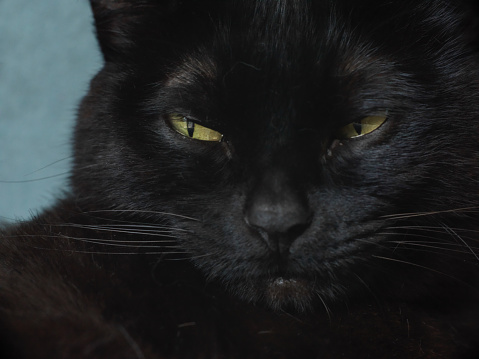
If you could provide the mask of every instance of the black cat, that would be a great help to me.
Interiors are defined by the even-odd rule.
[[[106,62],[81,105],[74,137],[75,164],[71,178],[72,191],[47,212],[25,223],[4,229],[0,246],[0,318],[2,358],[479,358],[479,101],[478,12],[475,2],[436,0],[385,1],[373,0],[91,0],[98,38]]]

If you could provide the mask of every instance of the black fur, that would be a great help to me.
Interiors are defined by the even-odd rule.
[[[98,38],[106,62],[81,105],[74,137],[75,164],[71,179],[72,193],[43,215],[3,231],[0,254],[0,324],[5,356],[40,358],[479,358],[479,259],[476,251],[479,229],[479,80],[477,6],[473,1],[283,0],[141,0],[91,0]],[[222,142],[198,142],[175,133],[165,121],[169,113],[179,113],[224,135]],[[365,117],[387,112],[387,122],[366,136],[337,141],[337,129]]]

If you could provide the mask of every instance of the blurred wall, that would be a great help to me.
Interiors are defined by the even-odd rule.
[[[70,141],[74,119],[79,101],[86,91],[90,79],[101,66],[102,61],[94,36],[93,22],[88,0],[0,0],[0,220],[27,219],[31,214],[51,204],[67,187],[67,173],[70,167]]]

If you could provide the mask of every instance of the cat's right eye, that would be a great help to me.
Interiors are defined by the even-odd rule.
[[[169,126],[175,131],[180,134],[186,137],[201,141],[216,142],[221,142],[224,135],[214,130],[198,124],[186,117],[176,113],[166,115],[166,121]]]
[[[359,137],[370,133],[376,130],[380,127],[385,123],[387,119],[387,115],[379,115],[377,116],[368,116],[358,121],[353,122],[347,125],[340,128],[336,133],[336,137],[339,139],[349,139]]]

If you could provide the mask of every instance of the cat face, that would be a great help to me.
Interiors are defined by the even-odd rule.
[[[75,136],[76,164],[72,187],[86,207],[134,211],[145,220],[170,226],[185,253],[209,280],[217,281],[244,300],[264,302],[274,308],[307,308],[317,301],[331,301],[380,284],[382,278],[405,272],[400,262],[433,267],[451,253],[445,248],[458,243],[447,229],[461,222],[459,214],[464,217],[477,200],[478,150],[478,67],[466,35],[467,22],[460,9],[441,1],[396,2],[367,1],[359,5],[351,1],[246,1],[166,1],[92,1],[100,43],[106,60],[82,106]],[[416,246],[433,246],[440,248],[435,255],[422,256]]]

